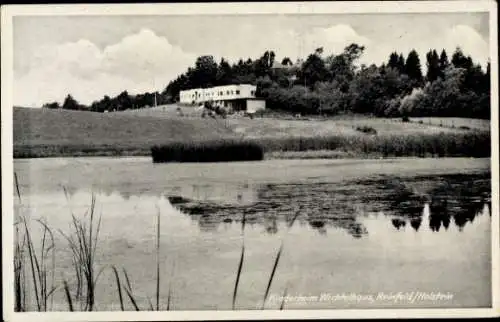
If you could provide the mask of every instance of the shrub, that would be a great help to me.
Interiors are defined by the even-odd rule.
[[[362,132],[368,134],[377,134],[377,132],[375,128],[368,126],[364,125],[366,126],[360,126],[356,127],[356,130],[360,132]]]
[[[410,120],[408,116],[403,116],[402,118],[402,122],[410,122]]]

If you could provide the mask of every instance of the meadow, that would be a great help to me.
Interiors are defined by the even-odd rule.
[[[80,111],[17,108],[13,109],[13,128],[14,158],[31,157],[75,156],[90,155],[108,156],[117,155],[150,155],[150,148],[154,145],[161,144],[171,141],[178,141],[229,138],[234,136],[230,130],[220,125],[216,120],[210,119],[172,119],[166,120],[155,117],[142,117],[117,113],[96,113]]]
[[[255,154],[264,154],[264,158],[313,158],[321,155],[335,158],[407,156],[427,157],[462,156],[488,157],[490,143],[489,122],[455,118],[447,123],[441,119],[423,120],[412,119],[408,122],[403,122],[399,119],[372,118],[363,116],[346,116],[335,118],[310,118],[258,117],[251,119],[247,117],[203,118],[197,116],[198,111],[192,107],[181,107],[181,114],[175,105],[147,109],[108,113],[96,113],[75,111],[14,108],[14,158],[70,156],[148,156],[162,146],[164,151],[207,153],[209,148],[215,156],[232,145],[259,145],[249,153],[234,153],[234,160],[260,159]],[[206,144],[204,149],[197,148],[201,143]],[[331,151],[325,154],[319,154],[315,151]],[[229,161],[220,157],[218,161]]]

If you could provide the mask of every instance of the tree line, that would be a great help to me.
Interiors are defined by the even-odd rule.
[[[122,111],[129,109],[137,109],[141,108],[152,107],[156,104],[158,105],[167,103],[163,96],[158,92],[138,94],[139,95],[130,95],[126,90],[114,97],[110,97],[106,94],[101,100],[95,101],[89,106],[80,103],[70,94],[67,95],[62,104],[55,102],[48,103],[43,105],[44,108],[55,109],[80,110],[98,112]]]
[[[266,106],[270,109],[293,113],[332,115],[351,113],[358,113],[386,117],[413,116],[444,116],[486,118],[490,118],[490,62],[484,69],[457,46],[450,59],[444,49],[439,52],[433,48],[424,55],[427,71],[423,75],[420,57],[416,50],[412,50],[406,55],[396,52],[391,53],[386,62],[379,65],[373,64],[367,66],[358,62],[366,47],[352,43],[339,54],[325,54],[323,48],[318,48],[304,59],[299,59],[294,63],[288,56],[276,63],[274,51],[267,51],[257,59],[241,59],[231,65],[224,57],[218,63],[213,56],[205,55],[197,58],[194,65],[169,83],[161,93],[148,93],[137,95],[130,95],[125,91],[113,98],[106,96],[88,106],[80,105],[69,94],[61,107],[56,103],[45,104],[49,108],[81,109],[99,112],[154,106],[155,95],[157,104],[178,103],[180,91],[195,88],[205,88],[222,85],[235,84],[252,84],[257,86],[257,96],[266,99]]]

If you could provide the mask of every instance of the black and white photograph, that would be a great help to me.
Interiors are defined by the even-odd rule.
[[[498,93],[497,3],[493,1],[431,1],[313,2],[32,5],[2,5],[2,176],[3,304],[5,321],[158,320],[354,317],[499,316]]]

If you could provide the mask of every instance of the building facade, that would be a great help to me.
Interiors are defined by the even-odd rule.
[[[237,85],[229,85],[206,88],[202,88],[192,89],[180,92],[180,104],[200,105],[206,102],[210,102],[216,106],[222,107],[236,111],[240,111],[242,110],[252,112],[252,113],[257,110],[265,109],[265,101],[256,98],[256,86],[248,84],[239,84]]]

